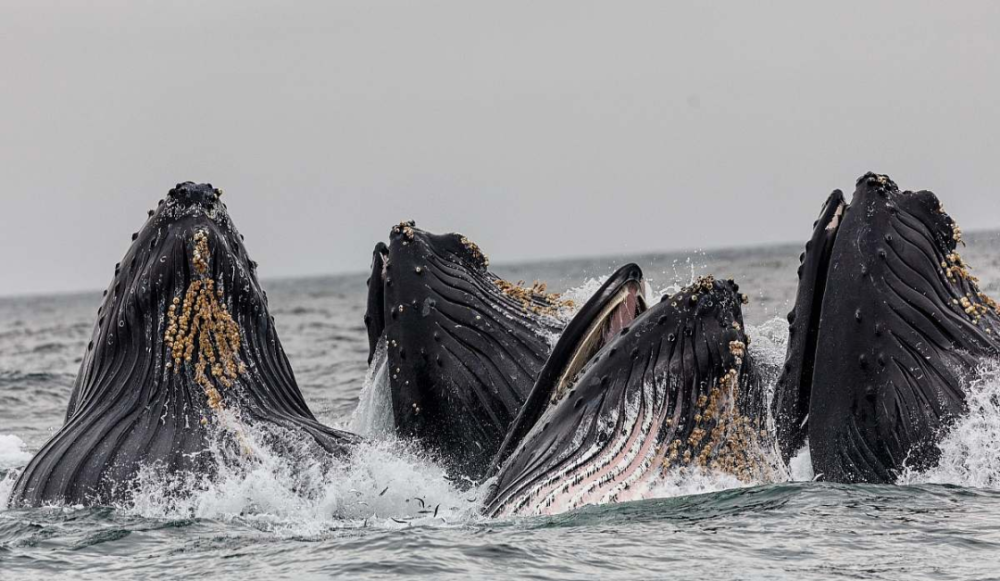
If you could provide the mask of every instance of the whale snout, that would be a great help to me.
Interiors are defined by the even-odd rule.
[[[168,192],[168,196],[184,207],[189,208],[195,206],[200,206],[206,210],[212,210],[221,204],[220,198],[222,194],[222,190],[218,188],[214,188],[211,183],[203,184],[196,184],[192,182],[183,182],[178,184]]]

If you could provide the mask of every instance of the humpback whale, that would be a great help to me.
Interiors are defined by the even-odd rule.
[[[98,319],[72,391],[64,425],[32,459],[15,484],[10,504],[20,506],[49,503],[102,504],[127,501],[128,486],[142,466],[157,466],[171,473],[212,471],[211,454],[203,454],[216,434],[223,434],[223,443],[247,454],[245,429],[272,428],[300,433],[319,452],[343,454],[357,438],[319,424],[304,401],[269,314],[266,296],[257,282],[256,263],[251,260],[216,188],[185,182],[174,187],[134,235],[98,310]]]
[[[965,408],[965,382],[984,358],[1000,355],[1000,310],[995,302],[979,290],[976,280],[955,249],[961,242],[961,231],[931,191],[901,191],[888,176],[869,173],[859,178],[850,204],[838,189],[827,199],[802,258],[795,306],[789,315],[789,339],[786,363],[776,386],[773,408],[779,446],[786,461],[808,441],[814,472],[822,480],[850,483],[893,483],[904,468],[924,469],[938,462],[938,437]]]
[[[748,482],[769,477],[776,467],[767,422],[766,392],[747,347],[749,340],[743,325],[741,305],[745,299],[734,282],[705,277],[644,311],[637,281],[642,278],[635,265],[628,265],[607,281],[566,330],[528,400],[540,402],[536,407],[526,406],[518,421],[534,422],[525,435],[513,432],[493,464],[498,466],[483,512],[489,516],[553,514],[587,505],[640,499],[657,476],[667,472],[701,468],[728,473]]]
[[[369,364],[380,342],[384,342],[395,428],[399,436],[418,440],[457,474],[474,479],[481,479],[533,385],[564,323],[560,312],[573,305],[539,284],[527,287],[505,281],[488,270],[488,259],[478,246],[460,234],[434,234],[417,228],[413,222],[404,222],[392,228],[388,245],[380,243],[374,249],[365,320],[369,341]]]

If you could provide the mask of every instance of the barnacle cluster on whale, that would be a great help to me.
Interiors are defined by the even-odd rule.
[[[238,376],[246,371],[246,365],[240,360],[238,354],[242,343],[239,326],[232,317],[224,300],[224,291],[221,285],[216,287],[215,280],[208,276],[210,253],[208,242],[208,233],[204,230],[197,230],[193,237],[194,249],[192,259],[195,272],[199,278],[192,280],[184,294],[183,303],[176,295],[168,308],[168,326],[163,340],[172,351],[173,362],[167,362],[167,367],[173,369],[175,374],[180,372],[182,364],[190,364],[194,361],[194,380],[204,388],[210,408],[217,411],[221,410],[222,397],[213,381],[205,372],[210,365],[211,377],[225,388],[231,387]]]

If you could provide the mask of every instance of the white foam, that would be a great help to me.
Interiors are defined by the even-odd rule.
[[[948,484],[981,488],[1000,489],[1000,418],[1000,361],[990,360],[982,363],[967,387],[968,412],[955,422],[938,444],[941,454],[940,461],[935,467],[922,472],[906,468],[897,482],[901,484]],[[787,324],[782,318],[774,318],[760,325],[747,329],[753,340],[750,348],[767,385],[770,399],[787,350],[788,332]],[[808,443],[788,463],[791,481],[811,481],[815,478]]]
[[[732,489],[750,487],[755,483],[744,483],[731,474],[697,468],[680,471],[672,471],[655,481],[650,487],[649,491],[644,495],[644,499],[652,499],[669,498],[712,493]]]
[[[25,443],[17,435],[10,435],[0,434],[0,469],[6,469],[22,467],[28,463],[33,456],[27,451]]]
[[[814,480],[815,476],[811,460],[811,454],[807,439],[802,448],[794,455],[789,464],[790,480],[796,482],[810,482]]]
[[[899,484],[918,484],[922,483],[949,484],[980,488],[1000,489],[1000,398],[1000,361],[990,360],[982,363],[967,389],[967,412],[949,430],[939,443],[941,455],[938,465],[922,473],[906,470],[899,479]]]
[[[0,434],[0,470],[8,471],[3,478],[0,478],[0,511],[6,510],[10,495],[13,490],[19,471],[13,469],[23,467],[31,460],[32,456],[27,450],[26,445],[21,438],[15,435]]]
[[[305,446],[291,434],[281,435],[281,451],[264,444],[260,435],[245,431],[251,452],[248,456],[216,444],[211,451],[218,464],[218,474],[211,477],[188,475],[166,475],[154,468],[145,469],[131,487],[133,503],[118,508],[128,513],[149,518],[203,518],[227,521],[237,520],[266,531],[289,536],[316,535],[333,529],[362,526],[392,528],[412,526],[444,526],[477,518],[479,504],[476,490],[461,490],[448,481],[442,468],[402,442],[389,440],[359,445],[348,458],[344,459],[289,452],[288,447]]]
[[[573,301],[575,307],[571,312],[566,314],[572,315],[590,299],[610,277],[610,275],[605,275],[594,278],[590,278],[580,285],[572,288],[562,293],[560,297],[561,299]]]
[[[752,337],[751,348],[756,360],[767,364],[780,366],[785,359],[789,334],[787,321],[779,317],[775,317],[758,325],[747,325],[747,334]]]
[[[0,481],[0,513],[7,509],[10,495],[13,490],[18,475],[18,471],[11,471],[4,476]]]

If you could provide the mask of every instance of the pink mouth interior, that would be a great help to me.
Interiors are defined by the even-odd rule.
[[[627,326],[636,318],[639,313],[638,309],[640,300],[639,296],[640,288],[637,283],[629,283],[626,288],[627,293],[624,301],[611,314],[605,323],[604,331],[602,334],[601,346],[605,345],[611,341]]]

